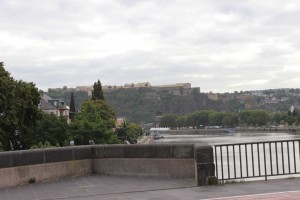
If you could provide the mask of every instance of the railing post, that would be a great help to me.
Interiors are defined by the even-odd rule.
[[[208,185],[208,178],[211,177],[215,175],[215,167],[213,153],[213,148],[211,145],[205,144],[195,144],[194,147],[194,151],[195,171],[195,175],[196,181],[198,186]]]

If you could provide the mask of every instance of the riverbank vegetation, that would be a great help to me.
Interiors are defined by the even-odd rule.
[[[219,112],[211,110],[204,110],[185,115],[172,115],[170,114],[161,116],[159,123],[160,127],[181,128],[191,127],[196,128],[202,128],[210,126],[215,127],[224,127],[228,128],[241,127],[267,127],[290,126],[296,126],[300,124],[300,115],[297,110],[285,112],[271,112],[260,110],[248,110],[237,112]]]

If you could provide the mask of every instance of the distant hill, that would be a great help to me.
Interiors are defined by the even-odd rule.
[[[168,87],[141,87],[139,88],[127,88],[105,89],[104,94],[106,100],[116,112],[118,116],[127,118],[131,121],[139,123],[146,123],[153,122],[156,116],[167,114],[183,115],[200,110],[206,110],[211,109],[219,111],[236,111],[248,109],[260,109],[274,111],[288,111],[292,104],[297,109],[300,104],[300,89],[281,89],[258,91],[252,91],[216,94],[214,93],[200,93],[200,88]],[[70,101],[70,96],[72,89],[49,89],[47,93],[51,98],[62,98],[68,105]],[[74,91],[74,95],[77,109],[79,108],[83,100],[90,98],[87,91]]]

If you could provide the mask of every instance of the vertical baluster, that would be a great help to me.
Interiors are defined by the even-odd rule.
[[[231,146],[233,147],[233,154],[234,168],[234,176],[236,179],[236,166],[235,153],[235,145]]]
[[[217,151],[217,147],[215,144],[215,156],[216,170],[216,176],[218,179],[218,162]]]
[[[241,145],[239,145],[239,150],[240,164],[240,177],[242,178],[243,177],[242,170],[242,163],[241,150]]]
[[[229,160],[229,156],[228,145],[226,145],[227,156],[227,160],[228,174],[228,179],[230,179],[230,169]]]
[[[253,144],[251,144],[251,148],[252,162],[252,166],[253,176],[255,176],[254,164],[254,160],[253,149]]]
[[[257,143],[257,148],[258,162],[259,176],[261,176],[261,172],[260,161],[260,156],[259,143]]]
[[[243,145],[245,146],[245,155],[246,163],[247,177],[249,177],[249,173],[248,160],[247,146],[247,144]]]
[[[221,166],[222,180],[223,185],[224,183],[224,177],[223,164],[223,159],[222,150],[222,146],[220,146],[220,152],[221,162]]]
[[[290,159],[290,155],[289,151],[290,153],[289,148],[289,141],[287,141],[287,151],[288,163],[289,175],[291,172]]]
[[[297,171],[296,168],[297,170],[296,165],[296,158],[295,145],[295,141],[293,141],[293,147],[294,161],[294,173],[297,173]]]
[[[278,149],[277,145],[278,147],[278,142],[275,142],[275,146],[276,158],[276,164],[277,176],[279,174],[279,170],[278,161]]]
[[[283,147],[283,143],[281,140],[281,146],[282,160],[283,174],[285,174],[285,170],[284,157]]]
[[[267,182],[267,172],[266,159],[265,145],[265,143],[263,143],[263,147],[264,161],[265,175],[265,179]]]
[[[300,140],[296,141],[298,142],[298,150],[299,148],[298,154],[298,158],[299,156],[298,160],[300,160]],[[298,172],[297,169],[297,165],[296,167],[296,173],[298,173],[300,172],[300,171]],[[295,152],[296,152],[296,151],[295,150]]]
[[[272,153],[271,148],[271,144],[269,141],[269,147],[270,161],[271,175],[273,175],[273,171],[272,160]]]

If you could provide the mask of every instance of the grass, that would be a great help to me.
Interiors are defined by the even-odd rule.
[[[223,182],[220,180],[218,180],[218,178],[214,176],[210,177],[208,177],[208,185],[217,185],[228,184],[232,184],[245,183],[245,180],[227,180]]]
[[[217,177],[213,176],[209,177],[208,176],[208,181],[207,179],[208,185],[215,185],[219,184],[218,179]]]
[[[228,180],[223,183],[225,184],[232,184],[245,183],[245,180]]]

